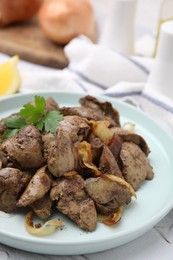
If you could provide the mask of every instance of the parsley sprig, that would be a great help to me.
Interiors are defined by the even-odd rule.
[[[35,96],[34,100],[34,104],[29,103],[25,104],[18,114],[10,117],[5,120],[5,124],[8,128],[9,129],[5,131],[3,135],[3,139],[6,139],[16,134],[21,129],[27,125],[32,124],[34,125],[41,131],[45,130],[47,132],[55,133],[58,126],[59,122],[63,120],[63,115],[58,111],[54,110],[47,112],[45,112],[46,102],[45,98],[40,96]]]

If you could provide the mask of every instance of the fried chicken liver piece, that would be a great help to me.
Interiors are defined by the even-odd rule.
[[[1,150],[7,154],[11,161],[16,162],[19,166],[20,168],[25,169],[33,169],[41,167],[44,163],[42,142],[41,135],[39,131],[36,127],[32,125],[29,125],[21,129],[19,133],[7,139],[3,142],[1,146]]]

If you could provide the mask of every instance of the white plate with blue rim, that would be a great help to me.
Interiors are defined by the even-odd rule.
[[[6,216],[0,213],[0,242],[15,248],[32,252],[44,254],[59,255],[74,255],[98,252],[117,247],[133,240],[141,236],[159,222],[173,207],[173,176],[172,172],[173,166],[172,153],[173,139],[150,118],[130,105],[108,98],[98,97],[102,101],[108,100],[120,113],[121,124],[128,121],[135,124],[136,132],[144,137],[148,144],[151,151],[149,158],[154,170],[155,175],[153,180],[144,182],[137,191],[137,199],[132,199],[131,203],[125,208],[122,218],[115,226],[107,226],[99,222],[95,231],[91,232],[86,232],[82,230],[74,223],[66,217],[57,212],[51,218],[61,218],[64,223],[63,228],[50,235],[42,237],[37,237],[33,236],[27,232],[24,224],[26,211],[18,211],[14,214]],[[20,110],[23,104],[33,100],[35,95],[38,95],[46,97],[51,96],[62,106],[79,106],[79,99],[84,95],[80,94],[55,92],[43,92],[31,94],[19,94],[0,100],[0,119]]]

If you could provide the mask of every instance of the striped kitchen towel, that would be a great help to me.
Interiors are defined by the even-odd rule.
[[[51,90],[86,93],[88,94],[97,95],[97,94],[112,97],[133,104],[159,122],[161,126],[165,128],[169,133],[173,135],[173,101],[167,97],[144,88],[149,74],[153,66],[153,59],[142,57],[131,57],[124,54],[112,50],[100,45],[94,44],[87,38],[83,36],[77,38],[72,40],[65,48],[65,53],[69,61],[68,67],[62,70],[53,69],[20,61],[19,68],[22,74],[23,83],[22,85],[21,92],[25,93],[46,90]]]

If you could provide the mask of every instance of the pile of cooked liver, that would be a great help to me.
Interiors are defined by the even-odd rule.
[[[55,134],[40,132],[35,126],[31,125],[26,126],[15,135],[8,138],[0,143],[0,210],[9,213],[15,212],[20,207],[27,207],[32,209],[41,219],[45,219],[51,215],[56,209],[66,215],[84,230],[91,231],[95,230],[97,223],[97,214],[108,215],[116,212],[120,206],[124,206],[131,202],[131,196],[130,189],[118,182],[114,181],[106,176],[111,175],[116,176],[124,180],[132,186],[135,192],[145,180],[151,180],[154,176],[153,171],[148,158],[149,150],[148,146],[144,138],[137,134],[123,129],[120,124],[120,116],[118,111],[108,102],[102,102],[91,96],[86,96],[80,99],[81,106],[75,107],[61,107],[51,98],[46,99],[46,111],[57,110],[63,114],[64,118],[60,123]],[[112,138],[107,144],[92,132],[91,122],[109,121],[109,129],[114,133]],[[91,168],[84,164],[80,156],[78,147],[83,142],[87,142],[91,148]],[[6,129],[3,118],[0,122],[0,137]],[[98,171],[96,175],[94,171],[95,167]]]

